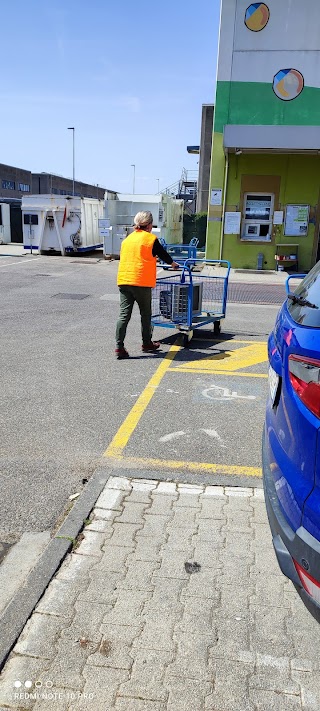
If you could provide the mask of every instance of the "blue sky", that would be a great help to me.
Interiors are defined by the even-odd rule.
[[[3,4],[1,15],[2,25],[1,49],[2,57],[0,130],[1,142],[0,162],[35,171],[45,171],[72,176],[72,132],[66,130],[68,126],[75,126],[76,154],[76,178],[123,192],[132,192],[132,164],[136,164],[136,192],[157,193],[157,177],[162,189],[179,179],[182,168],[196,170],[198,157],[187,155],[186,146],[200,143],[201,104],[214,102],[220,0],[182,0],[151,3],[144,0],[55,0],[51,3],[40,0],[12,0]]]

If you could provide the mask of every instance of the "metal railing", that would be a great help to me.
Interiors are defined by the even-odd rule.
[[[196,200],[197,192],[197,182],[198,175],[197,171],[193,170],[193,171],[182,168],[182,174],[180,180],[172,184],[165,189],[160,191],[162,193],[175,196],[186,201],[192,200]]]

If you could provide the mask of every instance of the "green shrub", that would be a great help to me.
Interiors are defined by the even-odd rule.
[[[206,239],[207,217],[207,213],[204,212],[200,213],[196,213],[193,215],[184,215],[183,220],[183,244],[189,244],[191,239],[195,237],[199,239],[199,243],[198,247],[201,248],[205,246]]]

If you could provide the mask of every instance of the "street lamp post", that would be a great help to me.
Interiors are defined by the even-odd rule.
[[[136,168],[135,164],[131,164],[131,167],[133,167],[133,194],[135,194],[135,166]]]
[[[75,127],[68,127],[68,130],[71,130],[73,133],[73,197],[75,194]]]
[[[157,180],[158,186],[158,191],[157,191],[159,195],[160,190],[159,187],[159,183],[160,179],[159,178],[155,179]]]

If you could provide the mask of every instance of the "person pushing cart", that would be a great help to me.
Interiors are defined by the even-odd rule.
[[[129,354],[124,345],[127,327],[131,317],[134,303],[138,303],[141,319],[142,345],[142,353],[153,353],[159,349],[161,343],[152,341],[151,304],[151,296],[152,290],[156,285],[156,262],[158,258],[175,269],[179,269],[179,265],[172,258],[160,243],[156,235],[152,234],[153,218],[152,213],[148,211],[139,211],[134,218],[134,231],[122,242],[117,282],[120,293],[120,313],[116,327],[116,345],[115,354],[117,359],[127,359]]]

